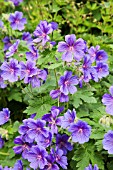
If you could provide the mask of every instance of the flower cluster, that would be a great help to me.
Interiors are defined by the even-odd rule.
[[[26,62],[20,61],[20,62],[16,59],[12,58],[16,55],[14,54],[19,55],[19,50],[20,40],[18,39],[12,40],[12,37],[9,37],[7,36],[3,39],[4,45],[5,61],[1,64],[0,69],[0,86],[1,88],[5,88],[7,86],[6,81],[13,82],[24,79],[24,83],[26,84],[29,83],[31,84],[33,88],[41,86],[41,85],[47,78],[47,70],[45,69],[41,69],[36,67],[37,61],[39,57],[39,49],[36,48],[41,46],[42,45],[45,48],[47,42],[49,42],[51,44],[56,44],[50,40],[49,34],[51,33],[58,28],[58,26],[56,22],[47,23],[47,21],[41,21],[34,32],[35,39],[34,37],[34,40],[29,32],[24,32],[22,36],[22,40],[25,41],[26,41],[26,45],[28,46],[29,51],[28,51],[25,53],[26,57]],[[23,17],[23,13],[18,11],[14,12],[16,13],[10,15],[9,20],[12,29],[22,31],[24,28],[24,24],[26,23],[26,19],[24,18]],[[13,44],[12,41],[15,41]]]
[[[41,119],[36,119],[36,114],[34,114],[29,118],[23,120],[23,124],[19,128],[19,134],[14,140],[14,144],[17,145],[13,147],[15,154],[21,154],[23,159],[28,160],[30,168],[34,169],[47,170],[52,170],[67,169],[68,165],[67,156],[68,152],[73,150],[73,146],[75,143],[79,144],[83,144],[86,142],[88,142],[91,134],[91,126],[88,125],[87,122],[80,120],[77,118],[75,109],[71,110],[68,109],[63,115],[64,107],[52,106],[50,112],[44,115],[43,115]],[[12,83],[23,80],[25,84],[30,84],[33,88],[41,86],[46,80],[49,73],[48,69],[43,66],[43,69],[38,62],[41,57],[42,57],[41,52],[43,53],[47,48],[52,47],[57,43],[52,40],[51,35],[53,31],[58,29],[58,24],[55,22],[48,22],[44,20],[39,23],[33,33],[25,32],[19,34],[22,35],[21,39],[17,39],[14,37],[10,37],[6,36],[3,40],[4,44],[4,62],[0,62],[0,88],[4,88],[8,86],[8,82]],[[64,69],[66,65],[66,70],[64,73],[64,75],[60,74],[56,89],[50,91],[50,96],[54,99],[58,98],[58,102],[68,102],[70,93],[72,95],[77,92],[77,84],[82,88],[83,82],[87,83],[91,80],[98,82],[101,78],[106,77],[109,73],[109,69],[107,64],[108,56],[104,50],[100,50],[100,46],[92,47],[88,47],[86,42],[82,38],[76,39],[76,35],[72,34],[65,36],[65,42],[63,41],[59,42],[57,52],[62,53],[61,59],[64,63]],[[8,20],[12,29],[14,30],[23,31],[27,23],[27,19],[23,17],[23,13],[18,11],[14,11],[16,12],[10,15]],[[106,104],[106,112],[113,115],[113,87],[110,88],[110,94],[104,94],[102,101],[105,106]],[[109,131],[105,134],[103,142],[103,148],[108,151],[109,155],[113,153],[113,131]],[[4,124],[8,121],[10,116],[10,112],[8,108],[4,108],[3,111],[0,111],[0,125]],[[22,160],[18,160],[15,164],[13,168],[4,167],[0,167],[1,170],[18,170],[16,169],[24,170]],[[26,44],[27,50],[21,54],[19,49],[21,45],[21,43]],[[90,163],[89,166],[84,169],[87,170],[98,170],[98,167],[95,163],[94,169]],[[24,0],[11,0],[16,7]],[[0,148],[4,147],[4,142],[0,134]],[[0,19],[0,28],[3,28],[4,24]],[[15,58],[15,56],[21,57],[20,60]],[[29,168],[25,169],[29,170]],[[57,74],[56,77],[57,80]]]
[[[67,153],[73,149],[72,143],[78,142],[78,143],[82,144],[89,141],[89,139],[91,132],[91,128],[87,123],[80,120],[74,123],[74,122],[76,118],[76,113],[74,109],[71,113],[71,110],[68,110],[62,117],[61,112],[62,112],[64,108],[63,107],[59,107],[53,106],[51,109],[50,113],[43,115],[42,119],[38,119],[30,118],[23,120],[23,124],[19,128],[19,132],[21,135],[15,138],[14,143],[18,145],[19,146],[14,146],[13,149],[16,154],[22,154],[23,159],[27,159],[30,163],[30,167],[34,169],[49,169],[53,170],[54,168],[57,170],[61,167],[64,169],[67,169],[67,156],[66,158]],[[64,133],[62,134],[59,133],[59,127],[61,128],[65,128],[70,132],[70,136]],[[70,142],[71,140],[72,138],[72,142]],[[50,149],[49,153],[48,149]]]
[[[79,76],[79,81],[82,87],[82,82],[89,82],[90,79],[95,80],[93,81],[99,82],[97,81],[103,77],[106,77],[109,73],[108,66],[106,63],[108,57],[107,53],[103,50],[99,50],[100,47],[99,46],[93,47],[93,46],[88,49],[86,42],[82,39],[80,37],[77,41],[74,34],[70,34],[72,35],[66,35],[65,37],[65,41],[67,42],[59,42],[58,45],[58,52],[63,52],[62,59],[63,61],[70,62],[70,63],[75,62],[75,65],[79,66],[79,71],[81,74],[80,78]],[[79,62],[82,61],[82,63]],[[95,64],[96,62],[96,66]]]

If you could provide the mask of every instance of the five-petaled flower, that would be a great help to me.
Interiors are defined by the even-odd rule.
[[[73,85],[77,85],[78,84],[78,80],[77,76],[72,76],[72,72],[70,71],[65,71],[64,74],[64,76],[61,76],[59,82],[58,83],[60,87],[60,91],[66,95],[68,95],[70,91],[71,94],[74,94],[77,90],[77,88]]]
[[[18,11],[14,11],[16,12],[14,14],[10,14],[9,19],[10,24],[13,30],[17,30],[21,31],[24,30],[24,24],[26,24],[27,23],[26,18],[23,18],[23,13]]]
[[[63,41],[58,43],[58,52],[63,52],[62,59],[64,61],[68,62],[72,62],[73,58],[78,61],[80,61],[83,57],[85,53],[84,53],[86,46],[86,45],[85,41],[81,38],[80,37],[77,41],[76,38],[77,37],[73,34],[69,35],[66,35],[65,37],[65,41],[67,42],[63,42]],[[75,41],[76,39],[76,43]]]

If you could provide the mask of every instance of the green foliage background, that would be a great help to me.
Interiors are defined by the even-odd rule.
[[[54,21],[58,23],[59,27],[58,31],[55,31],[51,38],[57,42],[63,40],[66,34],[75,34],[78,39],[80,37],[87,41],[88,46],[96,46],[97,44],[108,53],[109,58],[108,62],[110,69],[110,73],[108,77],[103,79],[98,83],[91,82],[90,84],[85,85],[82,89],[78,88],[78,90],[70,99],[68,106],[65,104],[65,112],[69,106],[70,109],[76,108],[77,116],[92,126],[92,133],[90,141],[84,145],[80,145],[76,144],[74,151],[70,152],[68,156],[69,162],[68,170],[83,170],[90,163],[94,164],[98,164],[100,170],[113,170],[113,155],[108,155],[106,151],[102,149],[102,140],[106,131],[113,128],[113,118],[105,113],[105,107],[101,104],[102,95],[107,92],[109,87],[113,84],[113,0],[108,0],[104,1],[98,0],[75,0],[25,0],[20,6],[15,8],[10,2],[5,2],[4,0],[0,0],[0,15],[5,24],[6,28],[0,36],[1,40],[6,35],[12,35],[16,37],[21,37],[22,33],[18,32],[12,31],[7,21],[9,14],[14,12],[15,10],[19,11],[23,11],[24,15],[27,19],[28,23],[25,29],[25,31],[32,33],[35,29],[40,20]],[[61,55],[56,52],[56,48],[51,50],[47,50],[41,55],[46,57],[38,59],[38,65],[43,68],[46,68],[50,69],[48,78],[45,84],[39,88],[31,89],[31,86],[25,86],[21,81],[15,84],[11,84],[5,89],[0,89],[0,108],[7,107],[11,110],[11,119],[12,121],[0,128],[0,133],[3,134],[6,139],[6,144],[4,148],[0,150],[0,164],[9,166],[13,166],[15,160],[21,158],[15,155],[11,148],[15,145],[12,142],[14,137],[18,135],[18,128],[24,118],[26,118],[33,113],[37,113],[37,118],[41,117],[45,113],[49,111],[52,105],[57,105],[57,101],[50,98],[49,93],[51,90],[56,88],[56,83],[55,72],[57,72],[57,80],[67,67],[61,68],[62,63],[61,59],[56,65],[55,55],[60,59]],[[3,50],[3,44],[0,40],[0,59],[2,62],[4,57]],[[20,51],[25,54],[26,49],[25,44],[22,44]],[[52,60],[52,65],[48,66],[47,63],[51,62]],[[7,132],[2,131],[7,128]],[[28,163],[24,162],[25,166]]]

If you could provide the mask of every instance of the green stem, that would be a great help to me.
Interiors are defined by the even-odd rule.
[[[0,155],[3,155],[8,156],[10,154],[8,153],[0,152]]]
[[[69,104],[67,101],[67,109],[68,111]]]
[[[30,93],[26,93],[26,92],[22,87],[22,89],[26,95],[27,94],[31,99],[33,97],[28,94]]]
[[[54,68],[54,72],[56,80],[57,87],[58,89],[58,83],[56,70]]]
[[[58,108],[59,106],[59,96],[58,98]]]

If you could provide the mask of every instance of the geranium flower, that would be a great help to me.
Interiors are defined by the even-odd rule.
[[[72,76],[72,72],[70,71],[65,71],[64,74],[64,76],[61,76],[59,82],[58,83],[60,87],[60,91],[66,95],[68,95],[70,91],[71,94],[74,94],[77,90],[77,88],[73,85],[77,85],[78,84],[78,80],[77,76]]]
[[[65,134],[62,135],[58,134],[56,136],[56,145],[59,149],[63,150],[64,155],[66,155],[68,150],[70,151],[74,148],[73,147],[69,141],[68,143],[69,136]]]
[[[77,142],[81,144],[82,144],[89,141],[89,139],[91,132],[91,128],[87,123],[80,120],[76,123],[71,124],[68,130],[68,131],[72,133],[71,136],[72,136],[72,140],[73,142]]]
[[[103,103],[106,107],[106,112],[111,115],[113,115],[113,87],[112,85],[109,89],[109,90],[111,94],[107,94],[107,93],[103,95],[102,100]]]
[[[86,47],[85,41],[81,38],[80,37],[77,41],[76,38],[77,37],[73,34],[69,35],[66,35],[65,37],[65,41],[67,42],[63,42],[63,41],[58,43],[58,52],[63,52],[62,59],[63,61],[72,62],[73,58],[78,61],[79,61],[83,58],[85,49]],[[75,41],[76,39],[76,43]]]
[[[96,63],[98,64],[94,67],[96,69],[99,80],[100,79],[107,76],[108,74],[109,76],[109,69],[107,64],[99,62],[100,63]]]
[[[102,141],[103,145],[103,148],[108,151],[109,154],[113,154],[113,131],[109,130],[104,136],[103,143]]]
[[[64,115],[62,119],[61,127],[65,128],[64,129],[70,126],[72,122],[73,124],[76,116],[76,112],[74,108],[73,111],[72,111],[68,109],[66,113]]]
[[[53,30],[52,25],[47,23],[47,21],[40,21],[40,24],[39,24],[34,32],[34,36],[37,37],[37,38],[32,41],[35,43],[39,43],[40,41],[43,47],[46,43],[47,42],[50,40],[50,37],[47,35],[53,32]]]
[[[27,23],[26,18],[23,18],[23,13],[18,11],[17,12],[16,10],[14,14],[10,14],[9,21],[11,26],[13,30],[17,30],[22,31],[24,28],[24,24],[26,24]]]
[[[18,76],[20,76],[20,67],[17,60],[12,58],[11,58],[9,62],[5,61],[3,63],[0,68],[2,72],[1,71],[1,76],[3,79],[4,80],[8,80],[9,82],[13,82],[18,81]]]
[[[27,61],[25,65],[24,62],[20,62],[21,72],[20,76],[20,80],[22,80],[24,77],[24,83],[28,83],[29,82],[28,78],[34,76],[32,75],[36,75],[37,71],[37,69],[35,65],[36,63],[34,61],[28,60]]]
[[[33,60],[31,61],[36,60],[37,60],[39,56],[39,53],[35,46],[32,45],[30,46],[29,47],[30,52],[26,52],[26,58],[29,60]]]
[[[6,52],[6,56],[5,54],[6,58],[8,58],[14,55],[17,51],[20,41],[21,40],[17,40],[14,44],[9,47],[9,52]]]
[[[40,147],[36,145],[37,146],[33,146],[28,153],[27,156],[28,161],[31,162],[30,165],[30,167],[34,169],[39,169],[37,168],[43,169],[46,164],[47,166],[47,158],[46,160],[47,155],[48,155],[46,150],[45,149]]]
[[[1,110],[0,113],[0,125],[2,125],[6,123],[6,121],[7,123],[10,117],[10,112],[8,108],[3,108],[2,112]]]

